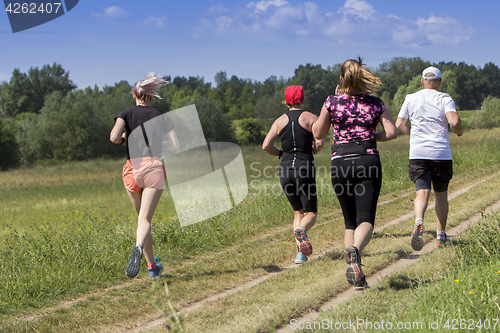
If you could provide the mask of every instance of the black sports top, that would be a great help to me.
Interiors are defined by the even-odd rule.
[[[288,124],[280,131],[279,135],[281,139],[281,143],[283,152],[283,162],[292,161],[291,166],[294,167],[296,160],[309,161],[313,161],[314,159],[312,152],[312,146],[314,139],[313,133],[305,129],[300,125],[298,120],[300,116],[304,111],[302,110],[291,110],[286,113],[289,119]]]
[[[170,132],[174,127],[173,122],[166,116],[165,112],[153,106],[136,106],[121,112],[116,118],[122,118],[125,122],[125,127],[128,139],[135,129],[142,127],[142,131],[145,136],[142,136],[144,139],[137,143],[137,147],[134,146],[135,151],[132,157],[145,157],[149,156],[160,157],[162,148],[163,134]],[[130,148],[127,144],[127,158],[130,159]],[[154,122],[150,120],[155,119]]]

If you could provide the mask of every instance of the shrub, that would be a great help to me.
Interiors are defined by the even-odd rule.
[[[475,121],[477,128],[482,129],[486,129],[500,126],[500,99],[492,96],[490,96],[484,99],[480,110],[476,113],[475,117]]]

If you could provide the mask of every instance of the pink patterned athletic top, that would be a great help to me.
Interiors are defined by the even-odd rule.
[[[375,131],[379,122],[379,118],[386,109],[385,105],[380,98],[366,94],[356,94],[350,97],[345,94],[340,95],[330,96],[325,101],[324,105],[330,113],[330,117],[334,132],[334,138],[335,144],[339,144],[351,142],[375,140]],[[366,154],[378,155],[378,150],[371,148],[366,148]],[[332,157],[338,155],[334,151]]]

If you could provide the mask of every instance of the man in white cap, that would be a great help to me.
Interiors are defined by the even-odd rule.
[[[416,195],[414,202],[415,215],[416,219],[411,244],[414,251],[420,251],[424,244],[422,236],[424,225],[424,214],[427,207],[432,185],[435,193],[435,211],[437,219],[437,235],[436,248],[442,246],[447,240],[445,231],[448,213],[448,201],[447,196],[448,184],[452,177],[452,156],[449,144],[448,125],[459,137],[463,134],[461,121],[456,110],[455,104],[450,95],[438,91],[441,84],[441,71],[434,67],[428,67],[423,72],[421,81],[424,89],[412,94],[407,95],[398,115],[396,127],[404,133],[410,135],[409,170],[410,179],[415,183]],[[407,123],[408,118],[410,120],[411,128]]]

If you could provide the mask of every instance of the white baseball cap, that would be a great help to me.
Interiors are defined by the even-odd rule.
[[[440,79],[441,77],[441,72],[440,70],[432,66],[425,69],[424,70],[422,74],[423,79],[426,80],[431,80]],[[426,76],[426,74],[432,74],[435,76]]]

